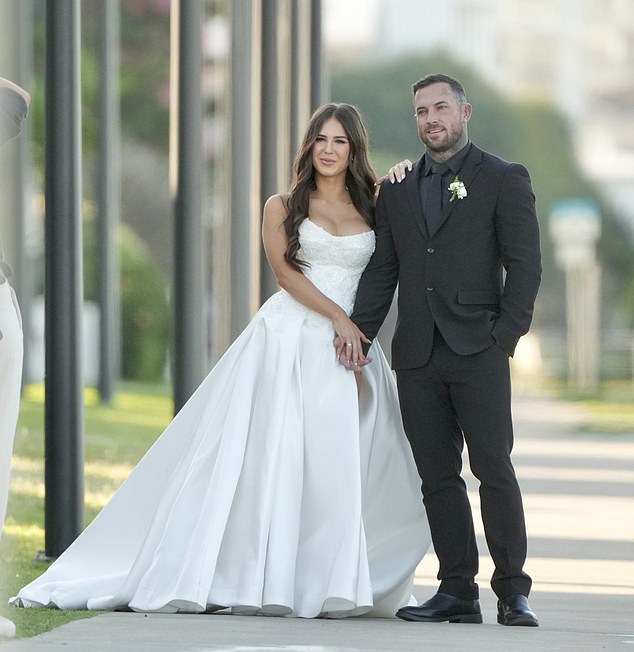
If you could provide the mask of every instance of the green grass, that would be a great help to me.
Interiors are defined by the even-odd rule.
[[[581,391],[570,388],[563,384],[551,386],[555,396],[562,399],[583,404],[588,416],[586,420],[580,427],[581,431],[615,434],[634,434],[634,382],[630,380],[603,382],[597,388],[590,391]]]
[[[628,403],[605,402],[594,400],[596,401],[584,401],[589,412],[590,418],[583,426],[583,430],[589,432],[599,432],[617,434],[630,434],[634,433],[634,399]]]
[[[34,560],[39,552],[44,549],[44,466],[43,461],[44,439],[44,386],[27,386],[24,391],[15,441],[8,512],[0,545],[0,613],[16,623],[16,637],[33,636],[73,620],[93,616],[96,612],[43,609],[17,609],[8,605],[7,600],[26,584],[45,570],[48,563]],[[85,524],[89,522],[103,506],[168,423],[172,415],[172,403],[167,386],[138,385],[123,383],[111,406],[100,405],[95,391],[87,388],[84,401],[85,501]]]

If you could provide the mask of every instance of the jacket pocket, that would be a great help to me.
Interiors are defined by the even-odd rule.
[[[463,289],[458,291],[458,303],[465,305],[493,305],[497,306],[499,303],[499,293],[493,290]]]

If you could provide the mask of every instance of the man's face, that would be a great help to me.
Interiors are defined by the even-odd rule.
[[[420,138],[430,152],[447,154],[451,155],[459,150],[467,141],[467,135],[466,126],[471,114],[472,107],[469,103],[459,104],[453,92],[448,84],[443,82],[432,84],[417,91],[414,97],[414,105],[417,127]]]

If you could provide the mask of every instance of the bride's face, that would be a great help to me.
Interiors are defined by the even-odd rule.
[[[312,162],[316,173],[330,177],[345,174],[348,166],[350,151],[350,144],[349,139],[341,123],[336,118],[330,118],[324,122],[315,140],[312,150]]]

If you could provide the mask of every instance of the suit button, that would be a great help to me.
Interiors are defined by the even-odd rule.
[[[431,287],[427,287],[426,290],[428,292],[433,292],[434,290],[435,289]]]
[[[434,248],[431,248],[431,247],[427,249],[427,253],[431,254],[434,253]]]

